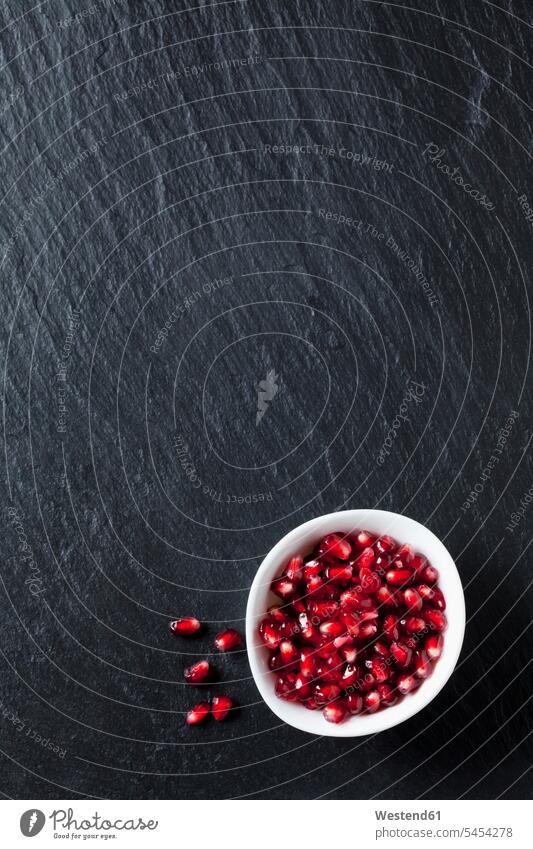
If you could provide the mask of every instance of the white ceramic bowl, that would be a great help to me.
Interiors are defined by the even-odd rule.
[[[413,519],[392,512],[369,509],[355,509],[320,516],[297,527],[280,540],[268,554],[257,571],[250,590],[246,614],[246,633],[248,657],[255,682],[265,702],[278,717],[290,725],[303,731],[322,736],[351,737],[372,734],[392,727],[406,720],[424,708],[441,690],[454,670],[462,647],[465,628],[465,607],[463,590],[458,572],[452,557],[438,538],[429,530]],[[274,675],[268,668],[268,651],[260,641],[256,628],[270,605],[280,601],[270,590],[271,580],[280,573],[290,558],[298,554],[306,555],[324,535],[337,531],[349,534],[356,529],[364,529],[377,535],[389,534],[401,542],[409,543],[429,560],[440,572],[439,584],[446,598],[448,626],[445,632],[443,654],[435,665],[431,676],[413,693],[406,696],[396,704],[374,714],[354,716],[337,725],[327,722],[320,711],[310,711],[300,704],[279,699],[274,693]]]

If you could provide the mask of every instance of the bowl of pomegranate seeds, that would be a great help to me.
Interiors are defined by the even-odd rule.
[[[452,674],[461,650],[465,627],[464,594],[455,562],[440,540],[423,525],[403,515],[377,510],[349,510],[316,518],[292,530],[270,551],[258,570],[250,590],[246,616],[247,646],[252,675],[264,700],[278,717],[298,729],[319,735],[352,737],[375,733],[393,727],[417,713],[437,695]]]

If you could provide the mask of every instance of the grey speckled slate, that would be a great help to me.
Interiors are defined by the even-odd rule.
[[[214,4],[109,2],[79,4],[2,2],[1,193],[0,236],[4,324],[1,675],[2,793],[19,798],[139,797],[389,798],[531,797],[531,494],[530,294],[532,227],[530,62],[533,18],[527,1],[457,3],[290,2],[250,0]],[[421,715],[373,739],[340,740],[310,737],[281,724],[260,700],[243,651],[215,658],[218,676],[241,707],[234,721],[190,730],[182,721],[192,699],[181,678],[187,660],[210,652],[211,637],[225,622],[242,629],[248,588],[265,552],[295,524],[339,507],[391,508],[424,522],[449,546],[464,580],[469,620],[461,663],[448,685]],[[168,619],[192,612],[210,624],[200,641],[178,643],[167,634]],[[424,388],[378,464],[409,379]],[[258,385],[270,373],[278,388],[257,425]]]

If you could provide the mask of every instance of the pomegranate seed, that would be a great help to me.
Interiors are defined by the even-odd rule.
[[[320,621],[331,619],[336,613],[338,609],[338,603],[334,601],[310,601],[308,604],[308,611],[313,617],[317,617]]]
[[[318,560],[311,560],[306,562],[303,571],[303,576],[306,581],[310,578],[321,574],[323,566],[321,564]]]
[[[425,619],[434,630],[441,631],[445,629],[447,622],[445,614],[439,610],[431,608],[425,608],[423,611],[423,615]]]
[[[433,584],[437,582],[439,578],[439,573],[437,569],[429,565],[424,568],[422,572],[422,577],[423,581],[429,584]]]
[[[392,607],[398,607],[400,602],[397,593],[393,591],[387,586],[383,585],[379,589],[377,593],[377,598],[380,604],[385,606]]]
[[[390,648],[391,654],[398,666],[405,669],[410,663],[412,655],[412,650],[403,644],[398,642],[392,642]]]
[[[415,653],[415,659],[414,663],[415,669],[415,675],[419,678],[426,678],[432,673],[432,666],[431,661],[425,651],[420,651]]]
[[[298,614],[305,612],[306,608],[304,600],[302,598],[292,599],[291,605],[294,611]]]
[[[421,598],[425,601],[431,601],[434,597],[434,589],[430,587],[426,584],[420,584],[415,588]]]
[[[277,671],[284,667],[283,661],[279,652],[275,652],[270,655],[268,660],[268,664],[269,668],[273,671]]]
[[[312,692],[311,686],[304,675],[300,673],[296,675],[294,686],[298,699],[303,700],[307,699],[311,696]]]
[[[410,616],[406,620],[402,620],[402,623],[406,632],[412,634],[425,630],[426,626],[425,620],[420,617]]]
[[[421,555],[416,554],[411,561],[410,565],[415,571],[420,579],[424,570],[427,565],[427,559]]]
[[[359,680],[357,686],[360,691],[364,693],[368,692],[376,686],[376,682],[373,676],[370,672],[366,672]]]
[[[341,618],[347,630],[349,635],[355,638],[360,635],[360,630],[359,621],[354,614],[350,613],[342,613]]]
[[[312,641],[318,636],[318,632],[311,623],[310,616],[306,613],[301,613],[299,616],[299,624],[303,640]]]
[[[294,594],[296,590],[296,583],[289,579],[282,577],[273,581],[271,586],[272,592],[284,600],[289,600]]]
[[[390,675],[389,669],[387,665],[383,660],[377,659],[374,659],[365,661],[365,664],[370,670],[375,679],[379,684],[389,679]]]
[[[323,683],[338,685],[342,676],[342,673],[340,668],[340,664],[336,661],[336,665],[328,665],[328,661],[324,661],[317,664],[316,673],[317,678]]]
[[[446,610],[446,602],[444,596],[442,592],[438,587],[433,587],[433,596],[432,603],[435,607],[441,611]]]
[[[332,641],[336,649],[339,649],[346,645],[353,645],[353,637],[347,634],[343,634],[342,636],[337,637]]]
[[[371,534],[366,531],[360,531],[354,538],[354,544],[357,550],[362,550],[373,545],[376,540],[376,536]]]
[[[422,599],[415,589],[409,588],[403,592],[405,604],[409,612],[419,612],[422,608],[423,604]]]
[[[378,693],[380,697],[380,704],[381,704],[387,707],[393,705],[397,700],[397,694],[390,685],[385,683],[381,683],[376,688]]]
[[[320,544],[319,549],[319,555],[329,555],[337,558],[341,560],[348,560],[352,551],[351,545],[347,538],[343,537],[339,534],[334,533],[325,537]]]
[[[280,645],[282,638],[280,631],[275,625],[267,620],[264,620],[260,625],[258,630],[263,643],[271,650],[277,649]],[[231,632],[227,631],[220,634],[215,638],[215,645],[218,650],[222,651],[226,651],[233,647],[231,638],[226,636]],[[219,643],[226,647],[220,648]],[[240,634],[239,636],[239,642],[234,645],[240,644]]]
[[[321,633],[325,636],[330,637],[337,637],[346,632],[346,628],[344,624],[337,620],[326,620],[320,624],[319,629]]]
[[[215,637],[214,644],[216,649],[222,652],[226,652],[241,645],[242,643],[242,638],[238,631],[234,629],[228,629],[222,632],[221,632]]]
[[[359,675],[359,671],[357,667],[348,663],[342,674],[341,681],[341,686],[346,689],[354,683],[358,679]]]
[[[346,715],[347,709],[345,703],[342,701],[335,701],[325,706],[322,712],[325,719],[329,722],[337,724],[343,721]]]
[[[375,622],[364,622],[359,629],[359,636],[363,639],[368,639],[373,637],[376,635],[378,627]]]
[[[314,655],[314,650],[310,648],[303,648],[300,657],[300,674],[307,678],[312,678],[315,676],[316,668],[316,661]]]
[[[333,701],[340,697],[341,691],[340,687],[335,684],[318,684],[314,690],[314,698],[317,704],[322,705]]]
[[[361,610],[358,615],[360,622],[372,621],[379,618],[379,614],[377,608],[373,608],[366,610]]]
[[[279,675],[275,684],[275,692],[278,697],[290,701],[294,701],[298,699],[295,687],[296,676],[291,673],[287,673],[286,675]]]
[[[286,612],[278,605],[274,605],[269,607],[267,612],[271,618],[278,624],[284,624],[289,618]]]
[[[375,594],[381,588],[381,581],[378,575],[371,570],[362,568],[359,572],[359,580],[362,591],[369,594]]]
[[[368,713],[374,713],[379,709],[381,701],[380,696],[378,690],[372,690],[366,694],[364,698],[364,707]]]
[[[398,640],[399,636],[398,619],[393,615],[389,614],[385,616],[383,623],[383,632],[386,638],[390,640]]]
[[[209,677],[210,673],[210,666],[207,660],[203,660],[197,662],[184,670],[184,677],[187,682],[195,684],[203,681]]]
[[[169,627],[172,634],[179,636],[191,636],[196,634],[200,631],[202,626],[200,621],[193,617],[186,617],[171,622]]]
[[[389,649],[384,643],[380,641],[376,641],[373,646],[374,650],[381,658],[385,658],[389,657],[390,653]]]
[[[442,653],[443,645],[443,639],[441,635],[437,634],[428,637],[425,643],[425,650],[429,658],[434,661],[439,659]]]
[[[340,604],[341,608],[350,611],[356,611],[360,606],[363,598],[353,587],[343,592],[340,597]]]
[[[218,696],[214,696],[212,700],[212,712],[216,721],[221,721],[225,720],[229,712],[233,707],[233,703],[230,697],[223,695]]]
[[[306,586],[307,591],[307,595],[312,596],[316,598],[323,598],[326,591],[326,588],[322,579],[319,575],[315,575],[310,577],[307,581]]]
[[[348,664],[354,664],[357,658],[357,650],[355,646],[345,646],[340,649],[341,655]]]
[[[312,697],[311,699],[304,700],[302,703],[307,709],[312,710],[318,710],[319,707]]]
[[[290,582],[297,582],[301,580],[303,576],[303,557],[297,556],[291,559],[287,565],[284,571],[284,575],[288,578]]]
[[[281,641],[279,644],[279,652],[284,664],[288,665],[299,661],[300,657],[300,653],[294,644],[291,640],[286,639]]]
[[[416,686],[416,682],[413,676],[408,674],[400,674],[396,680],[396,686],[400,693],[404,695],[414,690]]]
[[[380,554],[390,554],[396,551],[397,547],[397,543],[390,535],[384,535],[377,539],[375,546],[375,550]]]
[[[414,572],[410,569],[390,569],[386,574],[386,581],[394,586],[400,586],[404,585],[410,581],[414,577]]]
[[[200,702],[191,709],[188,712],[186,716],[186,723],[189,725],[194,725],[203,722],[206,718],[210,711],[210,706],[208,702]]]
[[[352,566],[346,565],[344,566],[331,566],[327,568],[326,575],[327,579],[336,583],[345,584],[349,583],[353,576]]]
[[[348,710],[350,714],[355,715],[361,713],[363,709],[363,700],[362,696],[358,694],[353,694],[351,693],[346,696],[345,701]]]
[[[369,548],[364,549],[357,559],[357,565],[359,569],[370,569],[374,563],[375,558],[375,554],[372,548],[368,547]]]
[[[396,555],[404,564],[409,564],[413,561],[414,557],[414,550],[412,546],[408,544],[403,544],[398,548]]]

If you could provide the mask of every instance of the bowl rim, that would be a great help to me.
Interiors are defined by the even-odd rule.
[[[466,614],[464,594],[458,570],[452,557],[442,542],[430,529],[404,514],[370,508],[355,508],[317,516],[295,527],[282,537],[267,554],[257,570],[249,590],[246,614],[246,641],[248,658],[254,681],[264,701],[277,717],[298,730],[321,736],[344,737],[364,736],[391,728],[412,717],[428,705],[446,684],[454,670],[462,648],[466,624]],[[286,702],[276,697],[273,686],[272,673],[266,666],[267,650],[257,639],[257,625],[260,618],[265,615],[269,597],[274,599],[270,592],[270,582],[292,556],[300,552],[305,540],[316,534],[317,540],[327,533],[338,531],[345,533],[363,528],[375,533],[389,533],[401,542],[411,543],[440,570],[439,583],[446,597],[448,625],[445,635],[444,651],[430,676],[417,691],[406,696],[397,704],[375,714],[353,716],[346,721],[337,725],[326,722],[320,710],[310,711],[298,703]],[[406,530],[397,531],[399,526],[404,526]],[[418,542],[409,536],[410,530]]]

